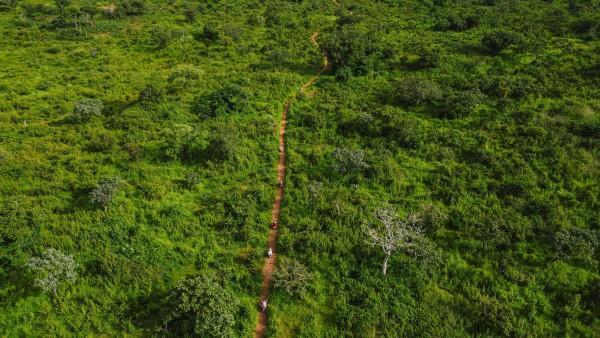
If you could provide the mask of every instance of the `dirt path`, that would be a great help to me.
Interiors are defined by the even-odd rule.
[[[273,254],[271,258],[266,258],[262,271],[262,283],[260,300],[269,298],[272,281],[272,273],[275,267],[277,254],[276,243],[278,230],[269,229],[268,244],[265,253],[269,246],[273,249]],[[277,169],[277,180],[285,183],[286,166],[285,139],[285,135],[287,123],[287,116],[293,96],[286,101],[282,115],[282,119],[279,132],[279,159]],[[279,222],[282,201],[284,193],[284,186],[279,186],[277,190],[272,212],[272,221]],[[329,64],[327,56],[324,52],[322,66],[314,76],[301,86],[299,92],[304,92],[317,81],[319,77],[325,70],[329,69]],[[264,337],[266,329],[267,315],[265,312],[259,311],[257,324],[254,333],[254,337],[259,338]],[[310,40],[311,44],[319,49],[317,38],[319,33],[316,32],[311,35]]]

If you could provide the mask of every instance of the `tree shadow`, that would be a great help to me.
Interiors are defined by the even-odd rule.
[[[125,312],[125,316],[130,319],[137,327],[151,331],[158,330],[165,325],[163,325],[166,320],[171,309],[170,308],[167,301],[169,292],[163,290],[155,290],[149,294],[140,296],[129,300],[128,302],[129,306]]]
[[[0,299],[0,306],[6,308],[13,305],[18,301],[35,293],[37,290],[31,287],[34,283],[34,279],[23,267],[15,265],[0,258],[0,266],[10,272],[6,274],[0,274],[0,289],[2,292],[2,296]]]

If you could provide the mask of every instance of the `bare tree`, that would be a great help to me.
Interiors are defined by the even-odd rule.
[[[424,231],[421,227],[419,217],[414,213],[409,214],[404,220],[399,220],[397,215],[391,207],[378,208],[373,215],[380,225],[368,225],[364,230],[367,236],[367,241],[370,245],[381,247],[385,256],[382,269],[382,273],[385,275],[387,271],[388,261],[391,255],[397,251],[402,251],[407,254],[412,255],[418,255],[421,247],[425,240]]]

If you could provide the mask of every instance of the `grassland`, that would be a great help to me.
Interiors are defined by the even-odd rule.
[[[333,66],[311,89],[291,100],[286,144],[288,170],[278,246],[280,264],[299,263],[311,274],[301,291],[289,293],[276,286],[269,301],[268,337],[558,336],[594,336],[600,329],[598,254],[600,194],[600,5],[595,1],[325,1],[118,1],[114,3],[75,0],[62,9],[51,1],[0,1],[0,274],[0,334],[4,336],[120,336],[177,335],[164,327],[171,310],[168,298],[179,280],[207,275],[238,301],[232,335],[246,338],[254,329],[268,223],[275,194],[278,132],[283,105],[320,67],[321,55],[308,40],[315,31]],[[391,257],[388,275],[381,275],[382,251],[368,246],[362,226],[373,221],[373,210],[389,204],[403,217],[413,211],[423,215],[430,260],[399,253]],[[35,287],[37,275],[27,263],[51,247],[74,257],[78,279],[60,285],[55,296]],[[89,195],[105,179],[116,179],[118,190],[105,207],[94,204]],[[83,114],[94,109],[93,101],[101,104],[100,114]]]

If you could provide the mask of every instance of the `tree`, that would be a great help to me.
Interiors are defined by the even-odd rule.
[[[226,133],[221,131],[215,136],[210,140],[208,146],[205,151],[205,158],[215,161],[222,161],[231,160],[235,158],[238,152],[238,140],[231,134]]]
[[[222,337],[234,337],[235,315],[239,307],[237,300],[226,290],[215,281],[205,276],[201,276],[196,278],[184,280],[179,282],[169,297],[168,301],[172,311],[166,320],[166,327],[169,333],[179,336]]]
[[[278,269],[273,272],[273,278],[274,286],[283,290],[290,295],[303,295],[305,292],[306,286],[312,278],[312,275],[304,265],[296,261],[286,261],[288,260],[280,262]]]
[[[117,176],[112,178],[102,179],[96,186],[96,188],[91,191],[90,195],[90,199],[93,204],[96,204],[104,208],[105,212],[117,193],[120,184],[120,180]]]
[[[336,148],[332,155],[335,160],[337,161],[336,168],[340,173],[359,172],[364,171],[370,167],[366,162],[364,152],[359,150],[355,150],[344,148]]]
[[[193,188],[195,186],[200,183],[200,176],[198,173],[194,172],[188,172],[185,177],[185,186],[189,189]]]
[[[138,97],[138,101],[144,103],[154,103],[158,102],[162,99],[162,95],[161,91],[152,85],[148,85],[143,89],[141,90]]]
[[[364,230],[367,236],[367,241],[370,245],[381,247],[385,256],[382,269],[382,273],[385,275],[387,271],[388,261],[391,255],[397,251],[402,251],[407,254],[412,255],[418,255],[425,241],[424,232],[420,225],[420,220],[417,214],[412,213],[404,220],[399,220],[394,210],[389,207],[383,207],[376,210],[374,214],[375,219],[380,223],[380,226],[367,226]]]
[[[121,17],[128,16],[136,16],[144,14],[146,10],[146,6],[144,1],[140,0],[123,0],[118,2],[116,6],[117,11],[117,15]]]
[[[562,258],[573,257],[586,259],[590,259],[593,257],[594,253],[600,244],[600,236],[592,230],[582,228],[572,227],[568,228],[562,229],[556,233],[554,241],[556,257]]]
[[[322,46],[330,61],[332,69],[336,73],[342,69],[346,72],[350,71],[356,75],[365,75],[373,68],[373,64],[375,60],[376,49],[373,47],[377,45],[376,41],[377,35],[370,32],[365,32],[359,29],[343,26],[337,29],[323,41]],[[348,69],[343,68],[348,67]]]
[[[418,59],[414,62],[413,66],[417,69],[421,69],[432,68],[438,67],[441,63],[442,57],[444,51],[439,48],[433,48],[429,46],[420,46],[417,50]]]
[[[517,33],[508,31],[495,31],[487,34],[482,38],[482,44],[490,53],[495,55],[498,54],[505,49],[514,45],[521,43],[522,39],[521,35]]]
[[[150,32],[150,39],[151,43],[157,50],[164,49],[169,43],[173,38],[173,32],[167,28],[160,26],[153,26]]]
[[[442,90],[437,83],[429,80],[416,78],[405,78],[398,82],[392,96],[393,103],[399,105],[418,105],[435,103],[443,97]]]
[[[76,122],[84,122],[89,121],[92,116],[101,116],[104,106],[102,101],[95,99],[90,99],[86,98],[79,101],[75,103],[74,109],[72,115],[72,119]]]
[[[249,100],[249,95],[240,85],[234,84],[228,84],[211,93],[203,95],[197,98],[193,104],[192,108],[193,112],[199,115],[200,117],[205,118],[232,113],[238,113],[243,111],[247,108]]]
[[[167,91],[171,93],[174,93],[180,90],[185,90],[193,87],[197,83],[200,78],[200,72],[196,68],[192,66],[188,66],[184,65],[179,67],[174,70],[168,78],[167,81],[168,82]]]
[[[59,286],[64,283],[73,283],[76,279],[76,263],[73,257],[65,254],[53,248],[48,248],[41,257],[33,257],[29,260],[28,267],[34,271],[39,272],[39,276],[35,280],[35,286],[43,290],[44,292],[51,293],[56,297]]]

